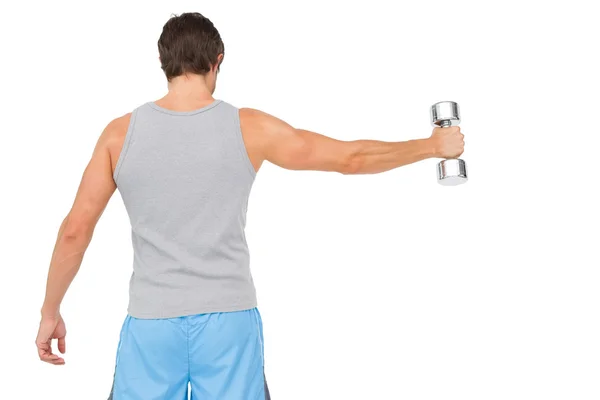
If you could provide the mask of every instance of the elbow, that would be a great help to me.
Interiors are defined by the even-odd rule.
[[[352,153],[344,158],[342,162],[340,163],[339,172],[344,175],[354,175],[362,173],[364,165],[364,158],[358,153]]]
[[[93,227],[89,222],[82,218],[78,218],[71,216],[67,216],[63,223],[63,227],[61,237],[61,241],[65,243],[69,243],[73,244],[90,242],[89,240],[93,231]]]

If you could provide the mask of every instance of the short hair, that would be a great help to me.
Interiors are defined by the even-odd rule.
[[[219,33],[211,21],[199,13],[185,13],[178,16],[174,15],[165,24],[158,42],[158,47],[162,69],[170,82],[172,78],[189,73],[203,75],[207,73],[217,64],[219,55],[224,53],[224,45]]]

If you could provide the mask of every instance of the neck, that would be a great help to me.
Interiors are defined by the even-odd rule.
[[[156,102],[158,104],[168,108],[185,110],[186,109],[195,109],[213,102],[214,100],[205,76],[188,74],[176,77],[172,79],[168,84],[168,94],[164,97]]]

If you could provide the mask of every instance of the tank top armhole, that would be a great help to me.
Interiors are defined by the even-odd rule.
[[[128,151],[130,147],[130,143],[133,136],[136,118],[138,109],[135,109],[132,113],[127,131],[125,137],[121,151],[115,167],[115,170],[113,174],[113,179],[115,183],[117,183],[118,177],[123,165],[127,155],[127,151]]]
[[[240,116],[240,110],[237,108],[235,108],[234,113],[234,129],[236,138],[235,139],[238,145],[238,149],[243,162],[245,164],[252,179],[254,179],[256,175],[256,171],[251,161],[246,147],[241,129]]]

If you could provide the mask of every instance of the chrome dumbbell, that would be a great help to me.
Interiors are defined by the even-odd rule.
[[[467,182],[467,170],[465,161],[461,159],[447,159],[437,163],[437,175],[438,183],[445,186],[456,186]],[[460,116],[459,107],[457,103],[449,101],[442,101],[431,106],[431,121],[433,126],[440,127],[446,127],[457,126],[460,122]]]

